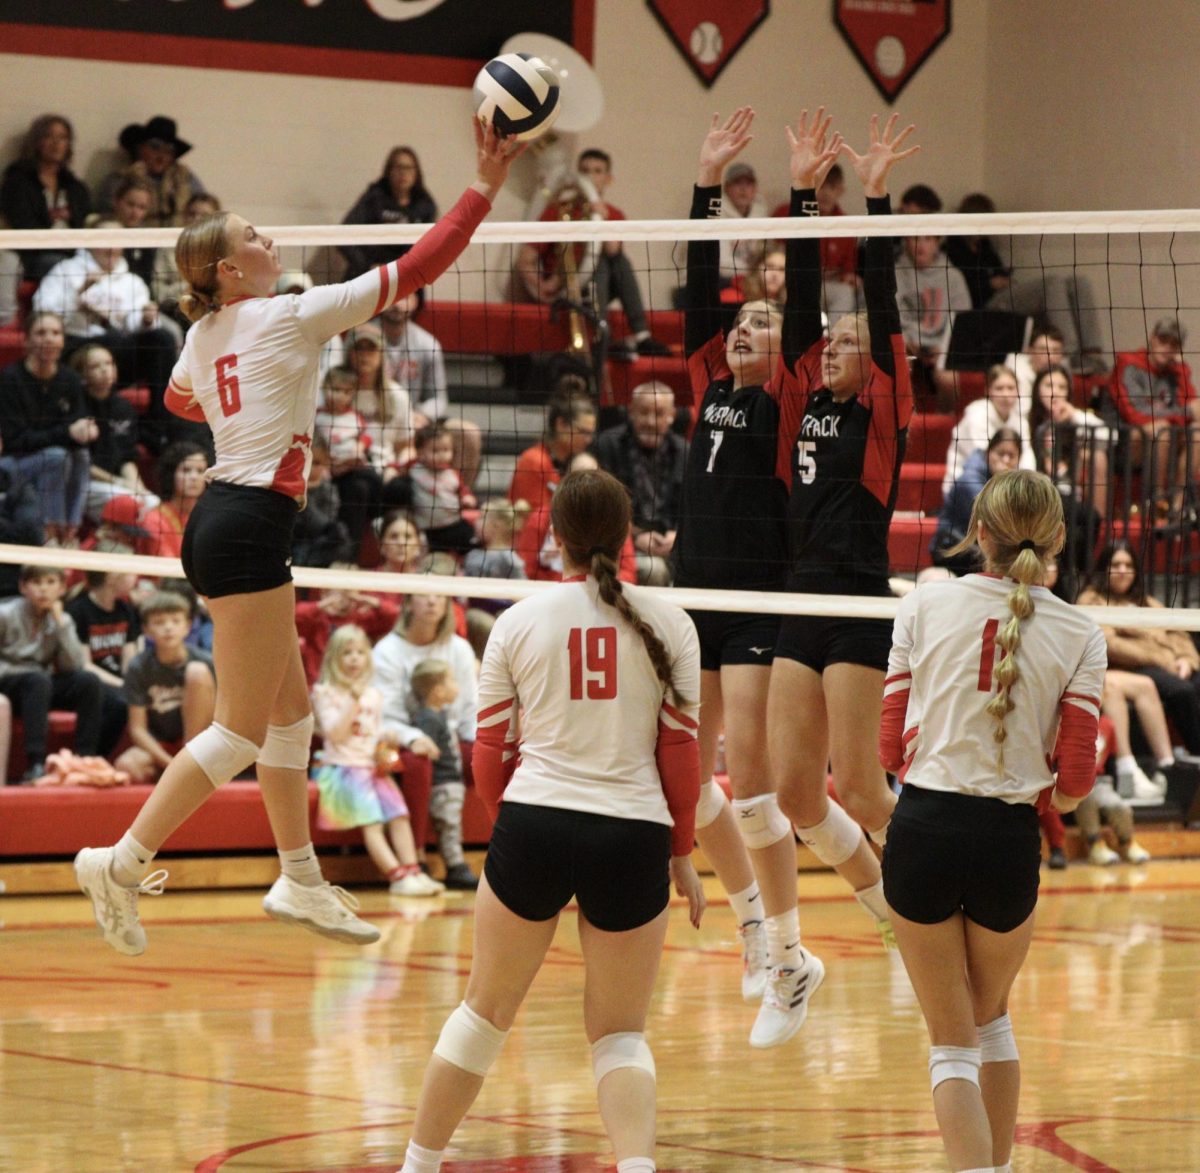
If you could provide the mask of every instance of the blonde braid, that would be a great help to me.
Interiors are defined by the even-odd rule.
[[[997,722],[993,738],[999,749],[998,755],[999,767],[1003,769],[1003,746],[1007,736],[1005,718],[1015,707],[1010,692],[1021,676],[1016,656],[1021,640],[1021,621],[1030,618],[1034,612],[1034,605],[1029,589],[1030,585],[1039,582],[1044,572],[1044,566],[1030,541],[1020,552],[1008,570],[1008,575],[1018,582],[1006,599],[1011,615],[996,634],[996,642],[1003,654],[993,673],[997,684],[997,693],[986,706],[986,711]]]

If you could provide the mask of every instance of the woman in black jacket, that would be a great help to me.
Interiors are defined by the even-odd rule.
[[[399,146],[392,149],[387,157],[381,177],[370,185],[343,220],[344,224],[408,224],[433,223],[437,218],[437,207],[424,185],[420,163],[414,151],[406,146]],[[350,280],[375,266],[386,264],[405,254],[412,245],[386,245],[352,245],[339,248],[348,265],[345,279]]]
[[[87,189],[68,167],[73,153],[74,135],[72,125],[66,118],[56,114],[46,114],[34,119],[26,133],[18,159],[6,168],[0,190],[0,209],[10,228],[18,229],[81,228],[91,209],[91,198]],[[39,281],[52,266],[73,253],[74,249],[25,251],[21,254],[25,280]]]

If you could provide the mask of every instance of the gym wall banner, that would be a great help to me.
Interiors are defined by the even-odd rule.
[[[0,0],[0,52],[46,56],[470,87],[479,68],[514,34],[525,32],[543,34],[567,42],[589,60],[593,57],[596,0],[235,0],[10,0]]]
[[[648,6],[702,83],[709,88],[746,41],[769,14],[769,0],[648,0]]]
[[[920,67],[951,31],[951,0],[834,0],[834,22],[883,97],[890,102],[894,101]]]

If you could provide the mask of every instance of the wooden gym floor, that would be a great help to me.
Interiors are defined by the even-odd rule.
[[[82,896],[14,896],[11,885],[0,906],[0,1170],[27,1172],[361,1173],[399,1168],[424,1064],[444,1017],[459,999],[470,960],[471,897],[408,901],[361,889],[364,907],[385,931],[380,944],[359,951],[269,922],[259,911],[260,892],[176,892],[143,901],[151,946],[142,959],[124,959],[102,945]],[[738,967],[729,908],[717,902],[698,934],[675,912],[649,1031],[659,1070],[660,1170],[681,1173],[822,1171],[900,1173],[945,1169],[928,1093],[924,1028],[898,957],[883,952],[870,925],[835,876],[816,872],[799,877],[805,940],[826,962],[828,975],[802,1032],[784,1048],[758,1053],[745,1044],[754,1011],[737,998]],[[1026,1078],[1014,1162],[1017,1173],[1196,1173],[1200,1164],[1200,861],[1044,873],[1037,937],[1011,1006]],[[595,1173],[609,1169],[580,1023],[581,969],[571,913],[471,1117],[456,1138],[446,1173]]]

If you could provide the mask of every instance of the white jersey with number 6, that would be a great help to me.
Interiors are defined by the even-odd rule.
[[[1004,771],[997,770],[996,722],[985,710],[996,691],[994,671],[1001,654],[995,635],[1011,615],[1006,601],[1014,586],[1013,580],[975,573],[953,582],[924,584],[901,601],[897,612],[885,689],[885,706],[906,691],[907,709],[904,725],[905,784],[1027,803],[1053,782],[1049,762],[1055,747],[1063,701],[1097,717],[1108,659],[1103,633],[1089,617],[1042,587],[1030,587],[1035,613],[1022,623],[1017,657],[1020,675],[1010,694],[1015,707],[1005,718]]]
[[[698,641],[693,623],[681,609],[635,587],[623,587],[633,605],[662,640],[670,662],[677,691],[688,703],[679,706],[667,698],[639,635],[612,608],[600,601],[595,578],[569,580],[515,604],[500,615],[489,638],[479,681],[479,729],[502,724],[512,730],[520,713],[520,761],[504,793],[504,800],[673,825],[655,760],[660,724],[695,735],[698,720],[700,683]]]

